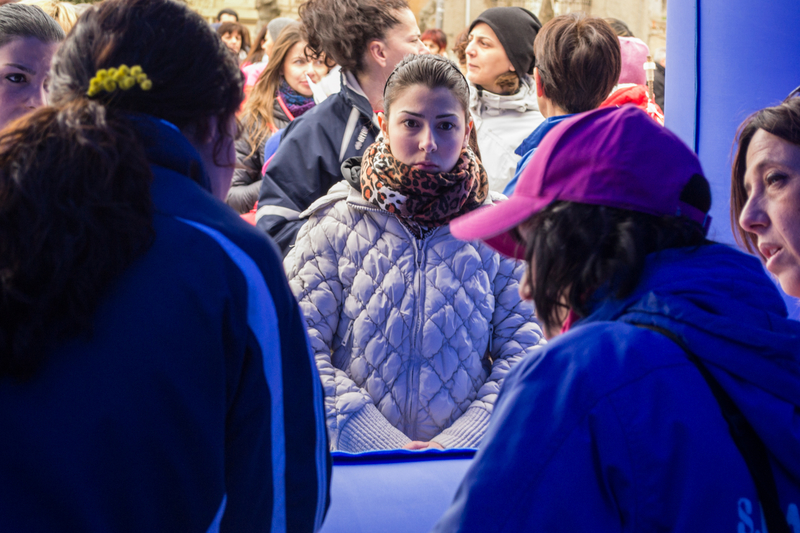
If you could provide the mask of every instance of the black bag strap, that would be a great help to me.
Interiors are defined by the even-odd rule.
[[[781,510],[775,481],[765,445],[732,399],[701,361],[699,357],[691,351],[684,341],[670,330],[654,325],[632,323],[632,325],[661,333],[676,344],[687,354],[688,358],[699,370],[717,401],[726,420],[733,440],[744,459],[756,486],[757,494],[763,510],[767,528],[770,533],[791,533],[787,520]]]

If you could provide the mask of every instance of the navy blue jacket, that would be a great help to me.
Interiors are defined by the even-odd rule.
[[[320,384],[296,301],[288,288],[277,249],[263,235],[197,184],[208,185],[197,153],[176,128],[143,118],[139,125],[152,165],[155,242],[108,289],[95,313],[92,335],[63,342],[49,353],[43,368],[29,381],[0,380],[0,531],[70,531],[93,532],[134,531],[313,531],[321,524],[327,504],[330,467]]]
[[[373,111],[367,97],[352,88],[343,72],[341,91],[330,96],[324,101],[289,124],[263,178],[256,217],[258,227],[273,237],[285,254],[294,241],[298,230],[304,221],[298,216],[316,200],[328,192],[329,188],[341,180],[340,166],[346,158],[362,155],[364,150],[375,141],[379,128],[373,116]]]
[[[635,323],[656,325],[674,332],[696,353],[749,420],[769,451],[782,508],[795,531],[800,531],[800,432],[797,421],[800,410],[800,323],[787,319],[784,303],[758,261],[720,244],[691,249],[673,249],[649,256],[641,283],[629,298],[601,300],[591,314],[546,346],[540,356],[521,361],[506,379],[485,439],[450,508],[435,531],[617,531],[752,532],[765,530],[753,481],[708,385],[682,349],[663,334],[631,325]]]

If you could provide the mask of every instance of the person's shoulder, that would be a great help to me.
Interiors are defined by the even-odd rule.
[[[182,223],[186,231],[200,231],[208,237],[208,242],[222,249],[229,257],[242,259],[247,262],[254,261],[260,270],[267,272],[276,265],[280,265],[280,255],[271,239],[251,225],[246,222],[231,208],[215,198],[184,175],[162,167],[154,166],[153,200],[156,216],[162,217]],[[243,259],[246,255],[250,260]]]
[[[521,382],[547,380],[551,379],[563,382],[564,387],[599,398],[657,371],[679,365],[690,364],[681,351],[674,343],[659,333],[619,321],[602,321],[585,324],[577,324],[568,332],[550,340],[543,350],[542,357],[523,361],[519,364],[517,380]]]

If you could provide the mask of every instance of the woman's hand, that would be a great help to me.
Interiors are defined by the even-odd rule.
[[[434,449],[444,450],[444,447],[440,444],[436,442],[432,441],[412,441],[403,447],[405,449],[419,451],[417,450]]]

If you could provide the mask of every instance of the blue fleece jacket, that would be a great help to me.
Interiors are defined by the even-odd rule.
[[[138,531],[312,531],[319,527],[325,512],[330,469],[319,378],[309,351],[303,320],[283,273],[279,253],[264,235],[207,192],[208,180],[197,153],[177,129],[159,121],[141,117],[137,126],[151,162],[154,242],[107,290],[94,316],[92,335],[74,338],[52,349],[42,370],[25,382],[0,377],[0,531],[70,531],[93,532]]]
[[[753,481],[708,386],[680,347],[660,333],[630,325],[636,323],[656,325],[673,331],[696,353],[744,413],[768,448],[782,507],[795,531],[800,531],[800,425],[800,323],[787,319],[785,305],[757,260],[720,244],[691,249],[673,249],[649,256],[643,278],[634,293],[625,299],[602,299],[589,316],[578,322],[569,332],[553,340],[539,356],[522,361],[507,378],[479,453],[436,531],[627,531],[744,532],[765,531]]]

